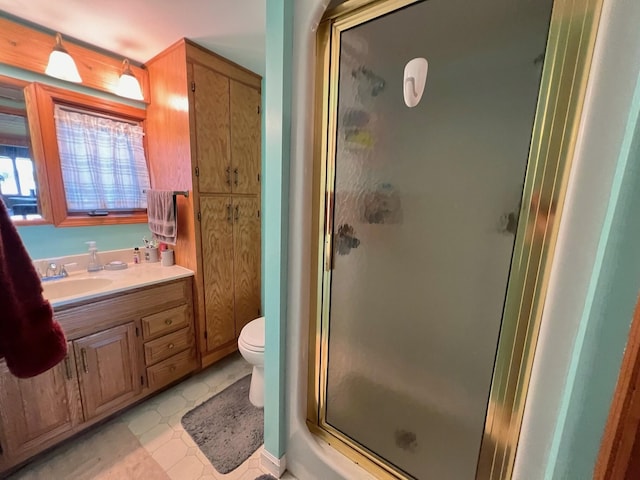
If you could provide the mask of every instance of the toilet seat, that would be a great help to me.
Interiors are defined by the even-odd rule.
[[[245,349],[257,352],[264,351],[265,337],[265,317],[260,317],[246,324],[241,331],[239,341]]]

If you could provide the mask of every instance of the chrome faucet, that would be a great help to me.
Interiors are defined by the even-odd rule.
[[[57,264],[53,262],[52,262],[50,263],[49,263],[45,272],[44,278],[48,278],[53,277],[57,275]]]
[[[59,265],[54,262],[48,262],[46,269],[44,274],[40,273],[41,281],[47,281],[65,278],[68,277],[69,274],[66,269],[67,266],[76,265],[76,262],[63,264]]]

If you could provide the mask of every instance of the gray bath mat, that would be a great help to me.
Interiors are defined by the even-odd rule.
[[[255,452],[263,442],[263,410],[253,406],[249,400],[250,374],[227,388],[218,394],[184,415],[181,421],[183,426],[218,472],[225,474],[231,472],[240,465]]]

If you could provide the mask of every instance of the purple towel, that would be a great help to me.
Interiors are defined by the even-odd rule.
[[[63,360],[67,352],[67,343],[61,327],[54,319],[53,311],[49,302],[43,297],[40,279],[2,200],[0,201],[0,356],[5,358],[7,367],[14,376],[21,378],[33,377],[48,370]]]
[[[161,242],[172,245],[176,245],[177,233],[177,215],[175,195],[173,191],[152,190],[147,190],[147,210],[149,227],[153,238]]]

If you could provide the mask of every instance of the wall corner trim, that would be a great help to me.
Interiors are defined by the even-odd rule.
[[[260,465],[263,470],[279,479],[286,470],[286,455],[284,455],[280,458],[276,457],[267,451],[266,449],[262,448],[260,456]]]

